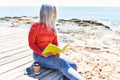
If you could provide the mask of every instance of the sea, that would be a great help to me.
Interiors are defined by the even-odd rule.
[[[57,20],[60,19],[72,19],[74,18],[82,20],[96,20],[100,22],[114,30],[120,31],[120,7],[74,7],[70,6],[68,7],[57,7]],[[0,18],[7,17],[18,17],[23,16],[36,17],[34,16],[39,17],[40,7],[0,7]]]

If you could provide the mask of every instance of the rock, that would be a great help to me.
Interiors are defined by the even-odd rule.
[[[72,19],[67,20],[63,19],[59,19],[58,22],[63,24],[66,23],[70,24],[71,23],[72,24],[73,23],[78,25],[79,26],[89,26],[93,25],[98,26],[102,26],[107,29],[111,30],[109,26],[104,25],[104,24],[94,20],[81,20],[74,18]],[[68,22],[69,22],[70,23],[68,23]]]
[[[11,20],[11,24],[14,26],[20,25],[21,24],[19,20]]]
[[[3,17],[6,19],[11,19],[13,17]]]
[[[109,28],[111,27],[107,26],[104,25],[104,27],[110,30],[113,30]]]
[[[12,26],[9,27],[16,27],[12,25]]]
[[[23,17],[29,17],[27,16],[20,16]]]
[[[4,18],[0,18],[1,21],[5,19]]]
[[[91,23],[91,21],[89,20],[82,20],[83,23]]]
[[[59,26],[61,24],[56,24],[56,26]]]
[[[17,19],[22,17],[12,17],[12,19]]]
[[[120,31],[116,31],[114,32],[118,35],[120,35]]]
[[[40,18],[36,16],[34,17],[31,18]]]
[[[21,21],[24,20],[20,18],[16,19]]]
[[[75,21],[78,21],[80,19],[74,18],[69,20]]]
[[[69,21],[77,23],[81,22],[81,20],[77,19],[73,18],[75,19],[70,19]]]
[[[32,22],[31,21],[27,21],[26,24],[31,24]]]
[[[89,26],[89,24],[83,24],[80,26]]]
[[[5,18],[0,18],[1,21],[11,21],[9,20],[13,17],[3,17]]]

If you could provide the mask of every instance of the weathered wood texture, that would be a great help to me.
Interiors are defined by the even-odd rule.
[[[29,31],[28,29],[12,28],[4,27],[0,27],[0,80],[36,80],[25,75],[24,74],[24,69],[32,65],[33,61],[32,54],[32,50],[29,48],[28,43],[28,31]],[[40,80],[62,80],[61,78],[62,76],[60,72],[52,70],[45,70],[47,71],[43,71],[41,75],[39,75]]]

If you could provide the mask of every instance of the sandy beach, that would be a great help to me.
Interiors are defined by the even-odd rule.
[[[120,32],[118,31],[113,31],[110,27],[103,24],[97,21],[93,20],[88,20],[70,19],[69,20],[63,19],[59,19],[58,21],[57,19],[56,25],[58,32],[58,39],[60,43],[59,45],[69,43],[70,45],[64,54],[68,55],[70,57],[76,62],[78,66],[78,70],[79,74],[87,80],[120,80],[120,40]],[[20,17],[8,17],[0,18],[0,26],[4,25],[6,27],[12,27],[21,28],[29,30],[31,24],[34,22],[38,21],[38,17],[31,17],[24,16]]]

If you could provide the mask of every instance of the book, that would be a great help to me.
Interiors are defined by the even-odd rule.
[[[69,44],[66,45],[61,49],[57,46],[53,44],[49,43],[51,44],[48,44],[46,48],[43,50],[42,54],[44,55],[50,52],[54,55],[56,55],[64,52],[68,46]]]

